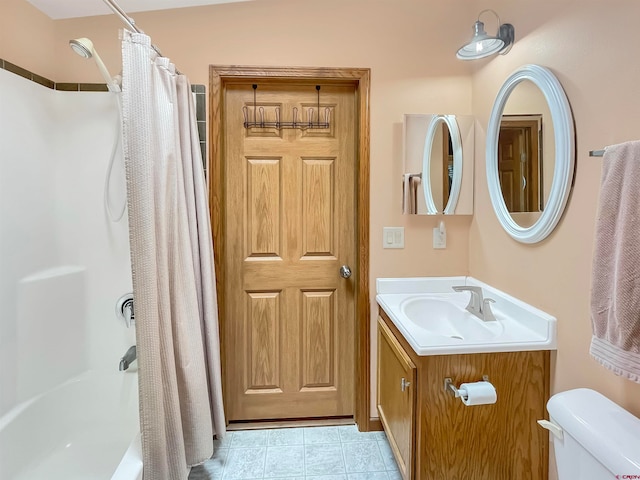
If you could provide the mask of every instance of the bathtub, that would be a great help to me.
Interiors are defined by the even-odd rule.
[[[140,458],[138,408],[137,374],[134,367],[125,372],[102,373],[87,371],[17,406],[0,419],[0,478],[4,480],[98,480],[103,479],[134,480],[142,478],[142,462]]]

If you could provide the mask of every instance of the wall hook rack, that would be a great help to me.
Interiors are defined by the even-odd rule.
[[[253,102],[253,111],[251,116],[250,108],[246,106],[243,107],[244,125],[245,128],[265,128],[288,129],[299,129],[303,130],[310,129],[326,129],[330,127],[330,116],[331,110],[329,106],[324,109],[324,118],[322,122],[320,120],[320,92],[321,86],[316,84],[317,98],[317,116],[314,123],[314,108],[308,108],[308,121],[298,121],[298,108],[294,107],[292,110],[292,121],[284,122],[280,120],[280,108],[275,106],[275,121],[265,121],[265,116],[264,107],[257,107],[256,96],[256,92],[258,87],[257,83],[252,85],[254,95]]]

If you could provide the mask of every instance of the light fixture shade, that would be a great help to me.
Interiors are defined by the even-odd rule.
[[[471,41],[461,47],[457,52],[456,57],[462,60],[471,60],[483,58],[498,53],[506,54],[509,51],[514,39],[514,27],[510,24],[499,25],[499,19],[496,14],[499,26],[497,36],[489,36],[484,29],[484,23],[478,19],[475,23],[473,29],[474,32]]]

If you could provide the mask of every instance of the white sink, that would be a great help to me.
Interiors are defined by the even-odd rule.
[[[466,301],[465,296],[457,293],[450,294],[413,295],[400,303],[400,310],[412,325],[425,331],[432,335],[447,337],[461,343],[465,341],[488,341],[497,337],[503,333],[503,323],[498,321],[484,322],[465,310]]]
[[[556,319],[550,315],[509,295],[470,277],[425,277],[402,279],[377,279],[377,301],[418,355],[499,352],[533,350],[551,350],[556,348]],[[496,321],[484,321],[465,310],[470,296],[470,292],[454,292],[451,287],[455,285],[481,286],[485,298],[491,298],[496,301],[491,305]]]

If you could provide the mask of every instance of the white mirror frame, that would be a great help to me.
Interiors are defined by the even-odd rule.
[[[422,172],[422,185],[427,208],[427,214],[436,214],[440,213],[449,214],[454,214],[461,188],[462,180],[463,156],[461,137],[455,115],[437,115],[432,118],[427,130],[423,155]],[[453,155],[453,175],[452,182],[447,203],[442,212],[438,211],[434,201],[431,189],[431,152],[438,126],[444,122],[448,128],[452,143]]]
[[[551,233],[561,218],[569,196],[573,179],[575,156],[575,144],[573,118],[568,100],[560,83],[550,70],[537,65],[525,65],[509,76],[498,92],[490,117],[487,133],[486,158],[486,170],[489,192],[495,213],[502,226],[511,237],[520,242],[530,244],[539,242]],[[519,83],[526,80],[533,82],[542,92],[548,104],[553,124],[555,144],[555,166],[549,198],[541,215],[535,223],[529,227],[522,227],[515,222],[507,208],[502,193],[499,178],[497,154],[500,125],[504,108],[509,95]]]

